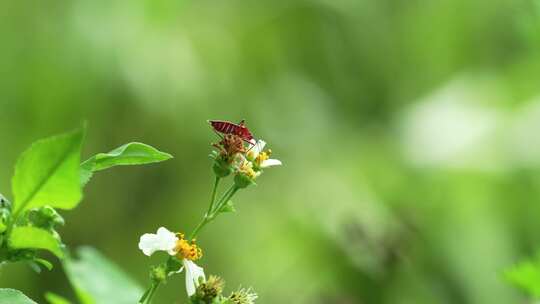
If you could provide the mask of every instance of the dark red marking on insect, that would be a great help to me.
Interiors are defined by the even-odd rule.
[[[237,124],[228,121],[214,120],[210,120],[208,121],[214,130],[215,131],[222,134],[230,134],[238,136],[243,140],[251,144],[251,140],[253,139],[253,136],[249,130],[245,125],[244,120]]]

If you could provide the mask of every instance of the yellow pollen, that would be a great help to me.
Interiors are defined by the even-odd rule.
[[[246,162],[243,163],[240,168],[240,171],[249,177],[253,179],[256,178],[257,174],[253,169],[251,163],[246,161]]]
[[[195,261],[201,258],[202,256],[202,251],[195,243],[195,239],[191,240],[191,242],[188,242],[188,241],[184,239],[184,235],[180,233],[181,234],[178,234],[179,239],[176,244],[175,250],[177,253],[177,257],[180,258],[184,258],[190,260]]]
[[[269,159],[269,153],[265,152],[261,152],[258,157],[257,159],[258,163],[262,163],[264,161]]]

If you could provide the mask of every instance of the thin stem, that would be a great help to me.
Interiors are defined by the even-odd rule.
[[[209,217],[206,217],[206,215],[203,219],[196,227],[190,235],[188,239],[189,240],[191,240],[195,238],[200,230],[209,222]]]
[[[220,198],[216,203],[214,208],[211,211],[209,215],[209,217],[214,217],[219,207],[226,198],[230,196],[230,193],[237,187],[234,185],[232,185]]]
[[[214,205],[215,200],[217,193],[218,186],[221,179],[219,176],[216,176],[212,192],[211,199],[208,210],[206,213],[205,217],[209,215]]]
[[[153,283],[144,293],[141,297],[139,301],[139,304],[143,304],[146,303],[146,300],[149,294],[153,287]]]
[[[159,287],[159,283],[155,283],[153,286],[152,290],[151,290],[149,295],[147,299],[147,303],[150,304],[151,304],[153,298],[158,287]]]
[[[233,185],[230,190],[228,195],[223,199],[221,200],[215,209],[213,214],[212,215],[212,219],[215,215],[215,214],[219,213],[224,205],[233,197],[240,188],[236,187],[236,185]]]
[[[212,209],[211,207],[210,211],[204,217],[194,230],[190,235],[188,239],[190,240],[195,238],[200,231],[203,227],[214,219],[216,215],[224,204],[231,199],[231,198],[239,189],[234,185],[232,185],[222,196],[217,202],[215,205],[216,207]]]
[[[154,282],[151,287],[147,290],[143,296],[140,301],[141,304],[150,304],[160,283],[158,282]]]

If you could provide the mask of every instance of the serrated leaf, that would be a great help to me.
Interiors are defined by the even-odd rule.
[[[132,142],[119,147],[107,153],[100,153],[92,157],[81,164],[81,184],[84,185],[90,180],[94,172],[110,168],[110,167],[124,165],[138,165],[154,163],[164,161],[172,158],[172,155],[162,152],[151,146],[142,143]]]
[[[48,304],[70,304],[72,303],[68,300],[56,294],[51,292],[47,292],[45,295],[45,299],[50,303]]]
[[[4,288],[0,289],[0,304],[38,304],[32,300],[25,295],[21,292],[17,290],[11,289],[7,289]]]
[[[67,276],[75,290],[78,298],[84,304],[97,304],[104,303],[127,304],[137,303],[143,292],[142,288],[127,275],[115,264],[110,261],[96,250],[90,247],[83,247],[78,250],[79,259],[76,260],[68,258],[63,262]]]
[[[48,231],[43,229],[27,226],[21,227],[14,227],[11,233],[9,240],[9,246],[14,249],[42,249],[50,251],[60,259],[64,257],[60,242]]]
[[[78,204],[82,197],[82,193],[79,181],[80,151],[84,134],[84,127],[72,132],[37,141],[21,155],[16,164],[12,184],[14,198],[13,209],[14,214],[19,214],[27,209],[49,205],[56,208],[67,209],[72,209]]]

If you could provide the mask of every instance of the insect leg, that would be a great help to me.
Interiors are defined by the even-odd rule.
[[[223,134],[222,136],[219,132],[212,128],[212,129],[217,136],[220,137],[221,141],[222,140],[224,139]]]
[[[250,145],[250,148],[245,152],[247,153],[252,150],[255,146],[255,145],[257,145],[252,142],[245,139],[242,140],[246,142]]]

